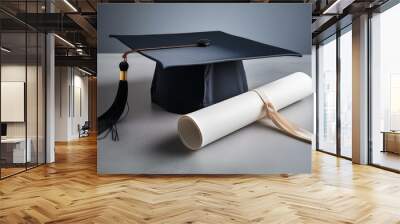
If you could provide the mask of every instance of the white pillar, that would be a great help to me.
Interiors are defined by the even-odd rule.
[[[55,134],[55,45],[54,34],[50,33],[46,35],[46,64],[47,62],[46,71],[46,163],[50,163],[55,162],[55,142],[54,138]],[[54,6],[50,1],[46,1],[47,12],[54,12]]]
[[[47,50],[46,55],[47,59],[46,84],[46,97],[47,102],[46,115],[46,147],[47,145],[46,152],[46,162],[51,163],[55,161],[55,146],[54,142],[55,130],[55,51],[54,34],[47,34],[46,39]]]
[[[352,105],[352,161],[359,164],[368,164],[368,15],[362,15],[354,19],[353,18],[352,29],[352,71],[353,75],[352,82],[352,92],[353,96]]]
[[[316,73],[317,75],[316,66],[316,62],[317,64],[316,57],[316,46],[314,45],[312,45],[311,64],[312,68],[311,69],[313,84],[314,99],[313,106],[313,128],[312,147],[313,150],[317,149],[316,148],[316,140],[317,142],[316,135],[316,128],[318,124],[316,122],[316,115],[317,117],[316,110],[316,105],[317,100],[316,98],[316,94],[318,90],[316,88]]]

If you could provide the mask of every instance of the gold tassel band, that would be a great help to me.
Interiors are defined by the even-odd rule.
[[[118,79],[123,80],[127,80],[127,71],[120,71],[120,78]]]

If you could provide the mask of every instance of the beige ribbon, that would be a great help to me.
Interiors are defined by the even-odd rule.
[[[312,142],[311,137],[311,133],[299,127],[288,120],[285,117],[278,113],[274,106],[269,99],[267,95],[263,92],[256,89],[252,90],[261,98],[264,104],[264,106],[266,110],[266,117],[268,117],[274,124],[277,127],[286,134],[292,137],[294,137],[305,142],[310,143]]]

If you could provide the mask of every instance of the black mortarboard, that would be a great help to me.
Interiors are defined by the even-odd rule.
[[[131,49],[157,62],[151,89],[152,101],[164,108],[168,111],[181,114],[193,111],[248,91],[246,78],[242,60],[261,58],[285,56],[302,56],[299,53],[219,31],[211,31],[209,32],[204,32],[169,34],[135,35],[112,35]]]

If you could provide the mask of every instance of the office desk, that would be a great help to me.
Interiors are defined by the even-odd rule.
[[[26,141],[29,144],[25,144],[25,138],[4,138],[6,139],[1,139],[1,148],[2,152],[1,153],[2,159],[4,159],[6,163],[12,163],[16,164],[20,163],[31,162],[31,156],[32,158],[31,149],[32,142],[30,138],[27,138]],[[27,147],[24,146],[27,145]]]
[[[398,154],[400,154],[400,131],[383,131],[383,148],[382,152],[390,152]]]

